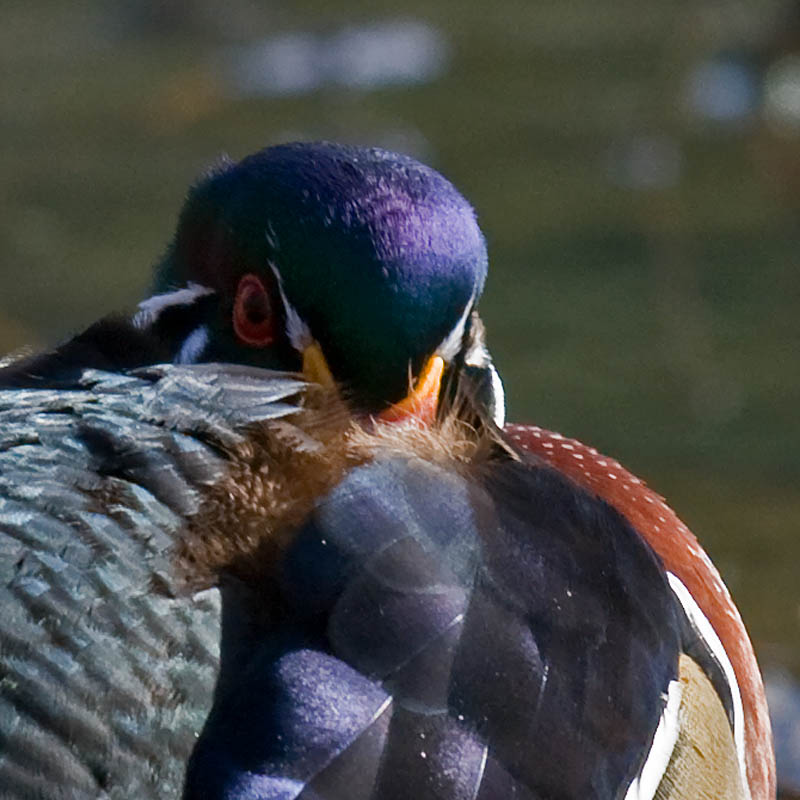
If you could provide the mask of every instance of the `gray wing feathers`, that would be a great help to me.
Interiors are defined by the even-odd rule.
[[[0,727],[0,795],[4,798],[166,798],[180,794],[185,764],[209,710],[217,670],[219,602],[216,591],[185,597],[172,575],[170,549],[186,515],[196,511],[202,486],[214,481],[225,468],[224,448],[239,441],[238,427],[256,420],[283,415],[295,409],[288,401],[303,385],[282,375],[265,382],[262,371],[205,365],[193,367],[154,367],[129,376],[88,370],[72,391],[41,389],[0,391]]]

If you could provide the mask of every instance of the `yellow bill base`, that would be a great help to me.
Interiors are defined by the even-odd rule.
[[[326,388],[334,388],[335,382],[326,360],[318,343],[314,342],[303,350],[303,359],[302,372],[309,382],[317,383]]]

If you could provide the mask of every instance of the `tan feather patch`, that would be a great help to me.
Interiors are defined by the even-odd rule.
[[[695,661],[682,653],[679,664],[679,676],[683,691],[679,712],[680,731],[671,759],[653,800],[746,800],[749,796],[743,787],[731,728],[722,703],[709,679]]]
[[[293,535],[318,501],[342,480],[347,471],[380,455],[418,458],[462,471],[484,461],[500,439],[486,428],[479,431],[462,421],[457,412],[446,413],[434,426],[386,423],[354,416],[337,392],[313,388],[308,391],[296,415],[251,427],[246,442],[228,454],[230,466],[226,479],[205,489],[201,510],[189,522],[176,548],[176,565],[189,590],[195,591],[215,585],[223,574],[232,574],[252,584],[257,583],[268,593],[273,566]]]

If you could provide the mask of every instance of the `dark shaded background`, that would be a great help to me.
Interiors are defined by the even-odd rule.
[[[591,0],[498,0],[493,3],[407,0],[399,7],[384,0],[323,2],[131,2],[3,0],[0,42],[0,352],[63,338],[109,310],[131,308],[147,291],[150,268],[165,247],[188,182],[222,151],[237,157],[279,140],[327,138],[375,144],[411,153],[441,170],[473,201],[490,244],[492,266],[482,311],[509,396],[511,419],[532,421],[582,439],[617,457],[666,496],[707,547],[740,605],[772,687],[773,707],[780,711],[800,705],[790,677],[800,675],[799,401],[800,5],[775,2],[623,0],[601,5]],[[779,722],[784,780],[800,785],[800,725]]]

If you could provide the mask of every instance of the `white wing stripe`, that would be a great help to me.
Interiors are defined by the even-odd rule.
[[[666,572],[671,589],[681,604],[691,624],[697,633],[711,650],[723,670],[730,689],[733,708],[733,735],[743,787],[748,787],[745,761],[744,722],[742,699],[735,673],[726,651],[713,627],[684,584],[672,572]]]
[[[680,726],[679,713],[682,696],[682,688],[679,681],[671,681],[668,688],[665,705],[649,752],[639,775],[632,781],[625,795],[625,800],[653,800],[672,756],[678,738]]]

